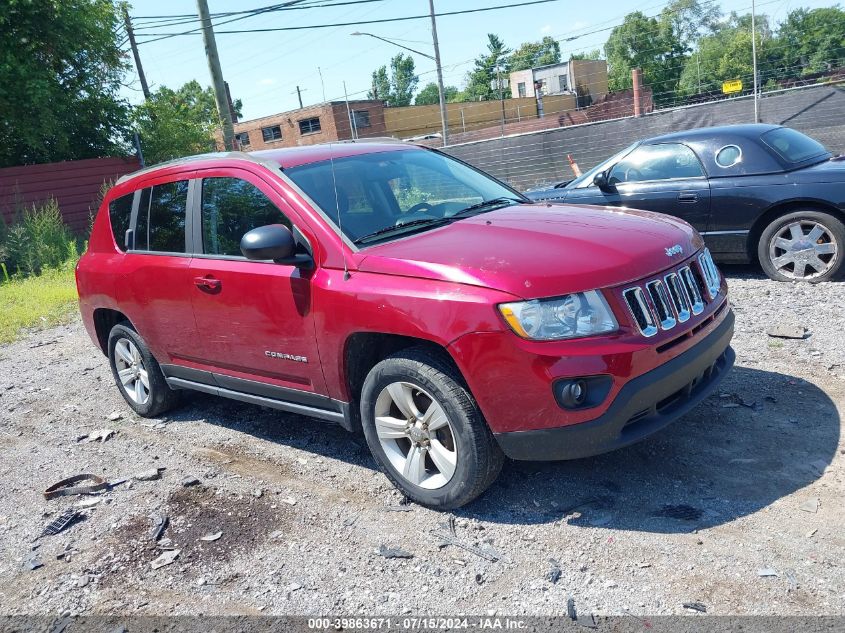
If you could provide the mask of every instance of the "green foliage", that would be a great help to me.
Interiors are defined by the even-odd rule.
[[[557,64],[561,62],[560,44],[553,38],[549,36],[544,36],[541,41],[533,42],[526,42],[520,45],[511,55],[508,61],[508,72],[530,69],[546,65]]]
[[[45,269],[59,267],[67,262],[75,262],[78,258],[77,243],[69,229],[64,223],[57,202],[52,199],[42,205],[35,205],[25,210],[6,232],[4,241],[0,243],[0,254],[6,267],[14,273],[21,275],[36,275]]]
[[[810,10],[801,8],[790,12],[778,29],[776,60],[784,75],[793,77],[818,72],[845,65],[845,11],[837,7],[829,7]]]
[[[0,166],[6,166],[88,158],[119,154],[125,151],[129,125],[129,107],[119,96],[120,82],[127,65],[118,43],[119,18],[116,6],[109,0],[5,0],[0,11],[0,160]]]
[[[384,100],[389,107],[398,107],[411,105],[413,95],[420,80],[415,73],[415,65],[412,56],[400,53],[391,59],[389,66],[389,76],[387,66],[381,66],[372,73],[372,89],[368,94],[368,98]]]
[[[585,53],[574,53],[570,55],[570,60],[597,60],[602,59],[602,53],[600,49],[594,49]]]
[[[474,60],[474,69],[467,75],[467,86],[464,94],[468,100],[480,100],[499,99],[498,81],[507,79],[507,75],[509,71],[509,57],[512,52],[496,34],[488,34],[487,51]],[[509,98],[510,90],[505,90],[503,96]]]
[[[210,87],[204,88],[196,81],[192,80],[176,90],[162,86],[152,94],[150,99],[137,107],[134,112],[133,116],[146,162],[155,163],[188,155],[212,151],[215,147],[214,131],[220,126],[220,122],[213,91]]]
[[[0,312],[0,344],[14,341],[24,328],[47,327],[68,321],[77,311],[77,295],[72,262],[68,262],[58,268],[45,270],[40,276],[27,278],[6,276],[4,283],[0,284],[0,304],[3,308]],[[5,272],[5,266],[0,263],[0,268]]]
[[[428,105],[439,104],[439,93],[438,86],[435,82],[431,82],[422,88],[417,95],[414,102],[415,105]],[[459,92],[457,88],[453,86],[444,86],[444,95],[446,102],[454,102],[458,96]]]
[[[413,185],[404,184],[394,191],[395,196],[400,208],[404,212],[416,205],[423,202],[428,202],[432,197],[431,191],[425,191]]]

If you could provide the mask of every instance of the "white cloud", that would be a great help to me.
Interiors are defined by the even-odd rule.
[[[275,84],[277,80],[273,78],[261,78],[258,83],[261,85],[263,85],[267,86]]]

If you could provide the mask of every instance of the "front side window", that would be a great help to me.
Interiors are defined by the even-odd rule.
[[[203,244],[203,253],[224,256],[241,256],[240,243],[242,236],[252,229],[271,224],[283,224],[290,229],[292,224],[277,207],[254,185],[242,179],[227,177],[203,178],[202,184],[201,213]]]
[[[299,121],[300,134],[307,134],[321,131],[321,126],[319,117],[311,118]]]
[[[125,250],[126,238],[126,233],[130,226],[131,215],[134,193],[112,200],[109,204],[109,215],[113,236],[116,244],[121,251]]]
[[[159,252],[185,253],[185,225],[188,185],[187,179],[150,187],[143,190],[140,201],[135,232],[135,246],[137,250],[145,250]]]
[[[685,145],[674,143],[661,144],[640,146],[620,161],[611,169],[608,181],[611,185],[629,182],[633,182],[703,177],[704,173],[700,163],[692,150]]]
[[[387,232],[384,239],[396,239],[389,229],[407,224],[415,230],[426,230],[459,214],[469,207],[491,201],[494,206],[525,202],[521,196],[492,178],[440,153],[424,150],[404,149],[394,151],[378,152],[338,158],[333,161],[322,161],[287,169],[285,173],[310,197],[331,221],[340,227],[344,235],[353,242],[372,237],[375,232]]]
[[[282,135],[281,126],[278,125],[262,128],[262,137],[264,142],[270,142],[282,139]]]

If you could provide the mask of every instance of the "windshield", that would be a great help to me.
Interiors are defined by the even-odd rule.
[[[377,152],[335,159],[333,163],[327,160],[286,169],[285,173],[303,190],[341,230],[350,241],[361,244],[387,240],[439,226],[453,218],[466,217],[468,206],[476,213],[523,200],[522,196],[488,176],[440,153],[426,150],[409,149],[397,151]]]
[[[799,163],[812,158],[828,155],[828,150],[820,143],[809,137],[793,129],[784,127],[775,129],[765,133],[761,137],[764,143],[777,153],[783,160],[789,163]]]
[[[565,188],[578,188],[587,187],[592,185],[595,174],[607,169],[636,148],[640,143],[636,142],[614,155],[600,163],[568,184]]]

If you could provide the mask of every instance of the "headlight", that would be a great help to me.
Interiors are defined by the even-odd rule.
[[[498,308],[513,331],[521,337],[532,340],[556,340],[589,336],[615,331],[618,324],[600,291],[592,291],[571,294],[557,298],[500,304]]]

